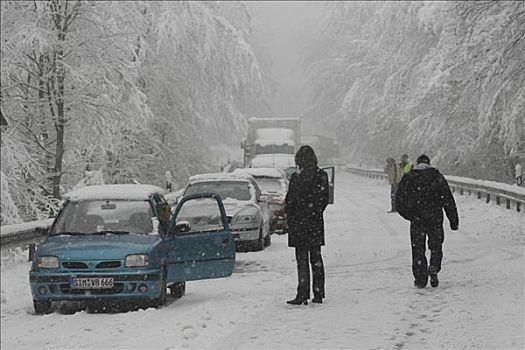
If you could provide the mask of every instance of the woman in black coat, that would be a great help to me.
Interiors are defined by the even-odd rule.
[[[314,297],[313,302],[320,303],[325,296],[324,285],[324,268],[321,253],[321,246],[325,244],[323,213],[329,201],[329,186],[327,173],[317,167],[317,158],[311,146],[302,146],[295,156],[295,163],[299,169],[291,177],[285,203],[285,210],[288,227],[288,247],[295,247],[298,275],[297,298],[286,302],[290,304],[306,304],[310,296],[310,276],[309,261],[312,266],[313,278],[313,291]]]

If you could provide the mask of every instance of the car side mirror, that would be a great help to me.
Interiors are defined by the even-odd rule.
[[[183,233],[188,232],[191,230],[191,226],[189,222],[187,221],[181,221],[177,222],[173,230],[173,233],[177,234],[178,233]]]

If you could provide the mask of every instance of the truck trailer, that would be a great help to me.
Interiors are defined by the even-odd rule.
[[[246,137],[242,139],[241,144],[243,151],[243,162],[245,167],[249,166],[251,160],[258,154],[295,154],[301,144],[300,118],[249,118]]]

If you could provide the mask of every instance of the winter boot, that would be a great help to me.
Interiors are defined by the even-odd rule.
[[[419,288],[423,288],[426,287],[428,281],[428,277],[426,276],[422,279],[415,279],[414,281],[414,285]]]
[[[295,299],[287,301],[287,304],[296,305],[302,305],[300,304],[308,305],[308,298],[305,297],[297,296]]]

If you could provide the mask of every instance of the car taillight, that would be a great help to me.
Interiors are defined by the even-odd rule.
[[[272,205],[282,205],[284,204],[284,200],[280,197],[276,196],[272,196],[268,201],[269,204]]]

